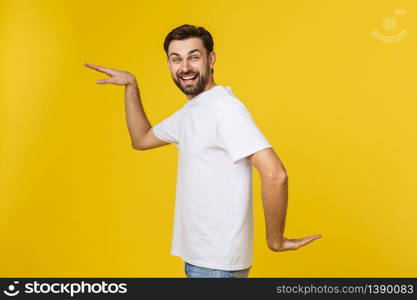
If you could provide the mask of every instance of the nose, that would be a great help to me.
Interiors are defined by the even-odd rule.
[[[184,60],[184,61],[181,66],[181,73],[187,73],[192,69],[190,64],[188,60]]]

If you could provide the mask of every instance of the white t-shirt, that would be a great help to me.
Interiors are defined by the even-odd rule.
[[[179,150],[177,182],[172,245],[171,254],[180,257],[188,263],[202,267],[225,270],[235,270],[246,269],[252,265],[253,251],[252,174],[252,166],[245,157],[265,148],[272,147],[258,128],[244,104],[235,97],[229,87],[217,85],[212,88],[199,94],[188,101],[184,106],[152,128],[155,136],[163,141],[175,144]]]

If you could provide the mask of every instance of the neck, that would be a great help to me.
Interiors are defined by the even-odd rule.
[[[204,89],[201,93],[211,89],[215,86],[216,86],[216,84],[213,77],[211,76],[210,80],[209,80]],[[186,95],[188,100],[189,100],[193,98],[198,95]]]

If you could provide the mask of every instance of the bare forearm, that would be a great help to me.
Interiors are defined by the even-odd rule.
[[[285,176],[280,179],[262,179],[262,196],[266,227],[266,234],[268,245],[272,246],[280,243],[284,233],[288,200],[288,178]]]
[[[139,89],[136,80],[132,80],[127,84],[125,86],[125,107],[127,123],[128,128],[129,132],[131,138],[132,146],[138,145],[142,139],[151,127],[151,125],[146,116],[141,100]]]

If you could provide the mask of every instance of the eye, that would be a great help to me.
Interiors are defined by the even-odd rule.
[[[199,58],[199,56],[192,56],[193,61],[194,60],[198,60]]]
[[[178,58],[173,58],[172,61],[174,62],[178,62],[182,59]]]

